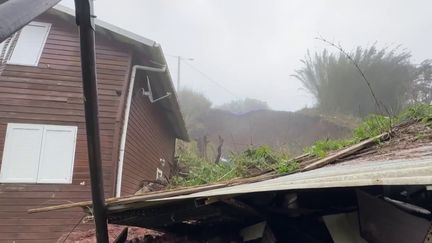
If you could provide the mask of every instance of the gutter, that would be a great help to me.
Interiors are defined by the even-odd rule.
[[[161,68],[149,67],[151,66],[133,65],[131,77],[129,83],[128,95],[127,98],[123,124],[121,137],[117,167],[116,191],[115,196],[118,197],[120,196],[121,192],[122,175],[123,171],[124,157],[127,133],[130,110],[136,74],[137,71],[140,70],[151,72],[163,73],[167,70],[166,66]]]

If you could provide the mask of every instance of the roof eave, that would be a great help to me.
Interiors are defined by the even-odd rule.
[[[151,59],[162,65],[168,66],[161,47],[157,42],[135,34],[98,19],[95,19],[96,31],[97,33],[108,36],[115,40],[132,46],[139,51],[144,51],[150,54]],[[173,130],[176,138],[186,141],[189,141],[189,137],[186,128],[184,120],[180,110],[177,97],[169,70],[163,74],[159,76],[162,82],[157,83],[161,85],[164,92],[171,92],[172,98],[161,101],[166,116],[170,123],[174,125]],[[73,21],[75,14],[74,10],[61,5],[58,5],[52,8],[58,13],[63,13],[63,17],[68,18],[69,21]]]
[[[164,74],[165,78],[161,79],[165,82],[162,82],[163,88],[166,92],[170,92],[172,96],[168,99],[166,99],[167,105],[168,119],[172,119],[171,123],[178,125],[174,128],[177,138],[185,141],[189,141],[189,136],[186,127],[185,122],[182,115],[180,105],[179,107],[178,101],[177,94],[173,84],[172,78],[168,69]],[[163,56],[163,51],[160,45],[158,45],[153,48],[157,49],[154,58],[159,62],[167,66],[167,64],[164,54]],[[165,94],[160,94],[163,95]]]
[[[104,30],[112,32],[138,43],[134,43],[136,44],[141,45],[145,45],[149,47],[151,47],[158,46],[157,42],[154,41],[144,37],[138,35],[134,33],[123,29],[96,18],[94,21],[96,26],[98,32],[99,31]],[[52,8],[54,9],[69,15],[73,17],[75,16],[75,11],[72,9],[61,5],[57,5]]]

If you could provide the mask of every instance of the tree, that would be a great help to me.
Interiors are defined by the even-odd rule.
[[[304,67],[295,71],[294,77],[301,81],[304,87],[315,97],[318,108],[325,112],[340,112],[346,114],[357,115],[363,117],[371,113],[385,113],[377,105],[371,94],[371,92],[361,74],[356,68],[353,62],[357,63],[367,79],[380,104],[392,113],[397,113],[406,102],[406,94],[410,82],[414,76],[414,68],[410,61],[411,56],[409,52],[403,51],[399,52],[398,48],[392,49],[383,48],[379,50],[374,46],[365,49],[358,47],[352,52],[347,54],[354,60],[350,60],[344,53],[332,54],[326,49],[321,53],[316,53],[312,56],[309,51],[303,61]]]
[[[416,69],[416,77],[411,83],[409,88],[407,97],[408,99],[408,103],[422,103],[431,104],[432,100],[432,59],[427,59],[422,62]]]
[[[266,102],[260,100],[249,98],[244,98],[246,99],[241,99],[229,102],[222,105],[216,108],[223,110],[228,111],[232,113],[239,114],[243,114],[251,111],[262,110],[269,110],[270,108]]]
[[[203,159],[208,160],[210,155],[208,153],[208,145],[212,143],[208,140],[207,131],[207,127],[203,120],[203,119],[211,110],[212,104],[209,99],[202,94],[189,89],[183,89],[178,92],[178,98],[183,117],[185,121],[186,127],[188,132],[195,141],[198,151],[196,151],[196,155]]]
[[[192,135],[203,130],[204,126],[200,120],[201,117],[208,112],[211,108],[212,104],[203,94],[193,91],[189,89],[183,89],[178,92],[178,98],[183,117],[184,117],[187,129]]]

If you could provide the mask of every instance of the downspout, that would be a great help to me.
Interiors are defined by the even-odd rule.
[[[123,172],[124,157],[127,133],[130,110],[132,99],[136,73],[139,69],[140,70],[151,72],[156,72],[161,73],[166,72],[167,68],[165,66],[161,68],[149,67],[151,66],[134,65],[132,69],[131,77],[130,77],[128,93],[124,115],[124,122],[123,122],[121,138],[119,151],[119,155],[117,167],[116,193],[116,197],[119,197],[121,193],[122,174]]]
[[[82,76],[84,104],[88,159],[91,188],[92,206],[92,213],[94,217],[97,243],[104,243],[109,241],[107,222],[107,212],[105,204],[104,188],[103,183],[102,155],[101,148],[98,109],[98,91],[96,67],[95,42],[95,30],[93,4],[93,0],[75,0],[76,14],[76,23],[79,27],[80,50],[81,70]]]

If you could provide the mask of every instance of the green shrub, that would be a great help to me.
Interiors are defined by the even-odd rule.
[[[298,164],[294,162],[288,162],[288,156],[284,154],[273,151],[269,146],[258,146],[260,147],[250,148],[240,153],[232,153],[229,157],[227,162],[221,162],[217,164],[210,162],[198,157],[192,148],[179,150],[178,158],[180,163],[188,170],[187,175],[183,176],[179,175],[175,176],[171,179],[171,186],[188,186],[219,182],[229,180],[235,178],[252,176],[266,171],[273,170],[283,173],[288,173],[298,168]]]
[[[282,161],[278,163],[274,169],[276,171],[280,174],[285,174],[293,172],[299,169],[300,165],[298,161],[294,160],[290,160],[292,161]]]
[[[206,161],[202,161],[201,163],[197,163],[193,166],[189,167],[189,171],[187,176],[183,177],[184,176],[174,176],[171,181],[171,184],[175,186],[189,186],[205,184],[231,179],[235,177],[235,175],[232,170],[232,166],[225,164],[213,164]]]
[[[305,152],[318,157],[322,158],[327,156],[328,152],[338,150],[354,144],[366,139],[374,137],[382,133],[390,130],[391,124],[391,120],[386,117],[378,115],[369,115],[358,127],[353,130],[353,134],[351,138],[347,139],[339,139],[331,140],[329,139],[316,141],[312,146],[304,149]]]
[[[320,140],[315,142],[312,146],[305,149],[305,152],[318,157],[322,158],[326,156],[329,151],[332,151],[340,149],[350,145],[354,143],[353,142],[352,140],[345,139],[341,139],[335,140],[325,139],[327,140]]]
[[[354,129],[353,134],[354,142],[358,142],[362,140],[374,137],[382,133],[390,130],[391,126],[391,120],[390,118],[379,115],[369,115],[358,127]]]
[[[239,176],[249,176],[263,171],[272,170],[276,167],[277,164],[287,161],[287,156],[284,154],[278,153],[272,150],[269,146],[265,145],[253,148],[249,148],[241,153],[232,153],[229,159],[234,166],[236,171]]]
[[[431,120],[432,118],[432,106],[428,104],[417,103],[406,108],[399,114],[398,118],[397,118],[399,122],[404,122],[410,120],[420,120],[426,122]]]

